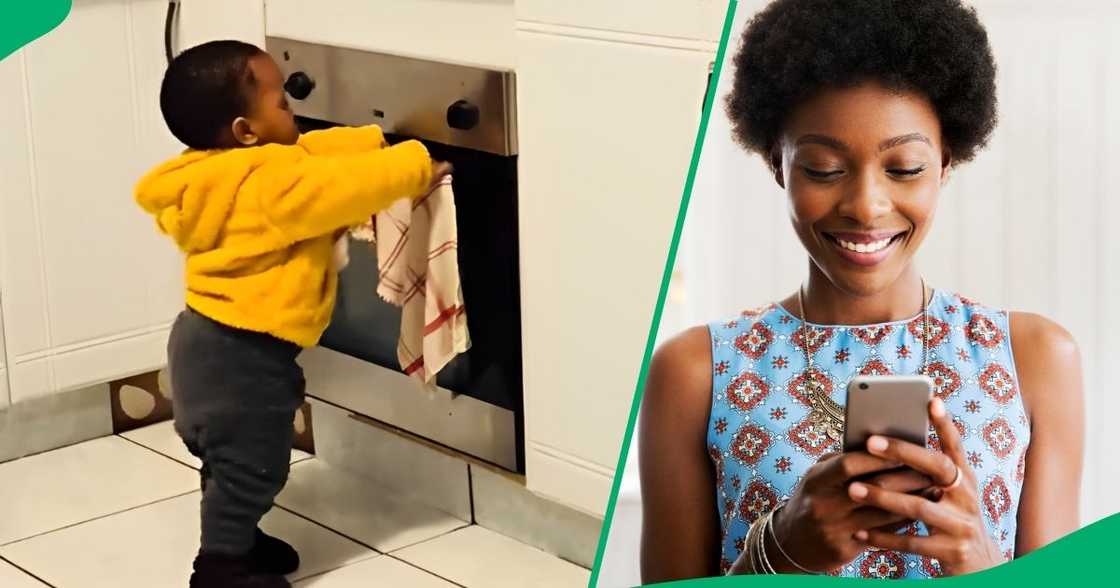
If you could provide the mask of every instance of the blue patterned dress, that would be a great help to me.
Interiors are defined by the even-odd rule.
[[[823,454],[840,448],[809,422],[808,378],[822,381],[834,400],[844,405],[847,382],[857,374],[915,374],[922,364],[921,318],[864,326],[803,326],[800,320],[777,304],[726,321],[709,325],[713,362],[713,398],[707,441],[717,478],[715,488],[722,533],[721,567],[725,572],[742,551],[749,524],[791,495],[806,471]],[[944,400],[962,437],[967,459],[976,473],[982,513],[988,530],[1008,560],[1014,553],[1018,504],[1024,477],[1024,462],[1031,432],[1019,389],[1010,343],[1007,313],[983,307],[963,297],[935,291],[929,305],[929,376],[935,380],[935,394]],[[885,550],[869,550],[832,574],[854,577],[889,578],[926,578],[940,575],[937,560]],[[926,535],[925,526],[917,522],[901,532]],[[814,372],[806,373],[805,344],[813,355]],[[928,445],[938,450],[939,440],[931,428]]]

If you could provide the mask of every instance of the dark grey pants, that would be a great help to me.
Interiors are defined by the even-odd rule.
[[[295,360],[302,348],[268,335],[226,327],[189,309],[180,314],[171,331],[168,348],[168,368],[171,381],[175,427],[190,452],[202,460],[201,551],[241,556],[252,548],[256,526],[288,478],[294,415],[304,400],[304,376]]]

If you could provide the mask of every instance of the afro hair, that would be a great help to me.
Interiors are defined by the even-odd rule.
[[[973,9],[958,0],[775,0],[749,22],[734,60],[734,82],[725,106],[739,145],[768,158],[792,110],[824,89],[848,87],[874,80],[893,90],[919,92],[931,102],[940,120],[944,141],[956,163],[970,161],[987,142],[997,122],[996,68],[987,33]]]
[[[205,43],[186,50],[172,60],[163,78],[160,95],[161,112],[170,131],[181,142],[191,148],[201,150],[220,148],[223,133],[236,118],[248,114],[250,103],[250,92],[256,83],[249,63],[251,58],[264,54],[260,48],[240,41],[224,40]]]

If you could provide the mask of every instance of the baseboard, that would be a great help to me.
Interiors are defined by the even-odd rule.
[[[529,490],[524,483],[525,478],[510,476],[496,469],[471,465],[472,502],[475,521],[479,525],[583,567],[592,568],[602,525],[602,519],[552,501]]]
[[[108,384],[101,384],[90,387],[17,402],[0,411],[0,463],[109,435],[113,433]]]
[[[613,477],[608,469],[550,447],[536,443],[530,443],[526,453],[526,462],[529,490],[548,499],[564,504],[595,517],[604,517],[607,500],[610,494]]]

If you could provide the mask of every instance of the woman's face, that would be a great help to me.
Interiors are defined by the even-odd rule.
[[[874,294],[893,284],[908,266],[931,226],[941,185],[947,177],[950,159],[942,145],[939,120],[932,105],[921,94],[891,91],[873,82],[853,87],[826,90],[797,108],[789,119],[773,155],[778,182],[788,191],[792,224],[814,263],[838,289],[858,297]]]

